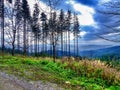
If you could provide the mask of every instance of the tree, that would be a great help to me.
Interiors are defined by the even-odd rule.
[[[22,10],[23,24],[23,29],[24,27],[23,36],[23,45],[24,43],[23,47],[23,51],[25,55],[27,51],[26,52],[27,47],[26,46],[26,39],[27,41],[26,36],[27,32],[26,28],[27,24],[26,26],[28,20],[30,20],[30,15],[29,6],[27,0],[22,0]]]
[[[22,2],[21,4],[20,0],[16,0],[15,3],[14,7],[15,9],[15,15],[16,19],[15,17],[16,21],[16,26],[17,24],[16,28],[17,30],[16,29],[17,35],[17,50],[20,51],[20,28],[22,20],[22,14],[21,16],[22,10]]]
[[[61,56],[63,56],[63,34],[65,27],[64,26],[65,22],[64,17],[65,19],[64,14],[64,13],[62,9],[60,10],[59,23],[59,27],[61,38]]]
[[[77,55],[74,55],[78,57],[79,55],[79,41],[78,43],[79,38],[80,28],[79,22],[77,17],[74,13],[74,26],[73,30],[74,38],[74,53]],[[75,49],[76,47],[76,51]],[[75,44],[76,44],[76,45],[75,46]]]
[[[41,14],[42,27],[42,50],[44,54],[45,48],[45,42],[48,42],[44,39],[47,38],[47,33],[48,29],[47,26],[48,28],[47,24],[47,20],[46,22],[47,18],[47,17],[45,13],[43,11]]]
[[[31,53],[37,54],[39,53],[39,49],[38,48],[40,44],[38,43],[42,43],[42,49],[41,49],[43,52],[48,50],[48,44],[50,44],[50,49],[52,52],[52,54],[54,61],[55,62],[57,54],[56,51],[58,50],[57,48],[60,44],[61,52],[62,57],[64,54],[64,50],[68,51],[67,55],[70,57],[71,53],[71,41],[70,36],[72,33],[72,27],[74,27],[74,32],[76,43],[75,45],[77,49],[76,53],[77,52],[78,54],[78,36],[79,24],[77,16],[74,20],[74,25],[72,25],[72,14],[70,10],[69,9],[66,15],[62,9],[61,9],[59,14],[55,11],[56,5],[62,0],[46,0],[49,4],[48,3],[50,9],[50,13],[46,13],[44,10],[41,14],[40,12],[38,3],[37,2],[34,6],[34,9],[32,17],[30,16],[30,12],[28,3],[27,1],[29,0],[15,0],[15,2],[12,2],[12,0],[6,0],[9,1],[12,5],[13,6],[9,5],[11,7],[5,10],[5,16],[4,13],[1,13],[0,15],[2,24],[1,22],[2,29],[1,32],[2,39],[1,41],[4,48],[4,37],[6,35],[10,35],[7,37],[10,39],[6,39],[7,44],[11,45],[13,47],[9,47],[12,49],[12,55],[16,54],[15,53],[16,48],[17,46],[17,49],[22,51],[25,54],[27,54],[27,47],[28,49],[30,45],[33,46],[34,46],[34,50],[31,49]],[[5,0],[0,0],[0,6],[2,6],[4,4],[1,2]],[[3,12],[4,8],[0,8],[0,12],[2,12]],[[6,19],[5,26],[4,23],[4,17]],[[19,46],[23,46],[23,50],[19,48],[22,48]],[[30,44],[28,45],[28,40]],[[4,34],[4,29],[5,31],[5,35]],[[33,43],[34,41],[34,45],[32,45]],[[8,21],[6,20],[9,19]],[[29,35],[32,34],[31,36]],[[47,15],[48,14],[50,15]],[[67,43],[64,43],[65,42]]]
[[[48,25],[49,29],[51,38],[52,50],[54,62],[55,62],[56,58],[56,46],[58,43],[59,38],[58,31],[58,24],[56,12],[53,12],[52,15],[49,20],[49,25],[48,23],[49,27]]]
[[[6,0],[10,3],[12,3],[12,0]]]
[[[38,6],[37,2],[34,6],[34,9],[32,21],[32,30],[34,34],[35,39],[34,42],[35,40],[34,44],[35,54],[39,53],[38,52],[37,47],[38,49],[38,38],[40,30],[38,29],[40,28],[39,23],[39,19],[40,11],[38,7]]]
[[[67,52],[68,50],[68,55],[70,58],[70,51],[71,53],[70,46],[70,40],[71,28],[71,12],[72,11],[68,10],[66,20],[66,31],[67,35],[66,36],[68,35],[68,38],[66,42],[68,41],[68,49]]]
[[[14,55],[15,51],[15,47],[16,37],[17,31],[18,33],[18,45],[19,45],[19,34],[20,36],[19,31],[20,23],[22,19],[22,14],[21,16],[22,10],[22,6],[20,0],[16,0],[14,5],[12,9],[12,12],[11,16],[12,20],[12,33],[13,31],[12,37],[13,35],[12,40],[12,55]],[[19,46],[18,46],[18,50],[19,50]],[[11,0],[10,2],[12,3]]]
[[[4,41],[5,41],[4,38],[5,40],[4,35],[4,0],[0,0],[0,6],[1,10],[0,8],[1,14],[0,12],[1,22],[1,41],[2,51],[3,57],[4,55],[4,46],[5,48]]]

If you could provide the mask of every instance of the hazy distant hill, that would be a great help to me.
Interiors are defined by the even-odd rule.
[[[120,55],[120,46],[113,46],[115,47],[111,47],[102,49],[91,50],[85,51],[81,51],[80,54],[81,56],[92,57],[98,57],[106,55],[114,55],[112,54],[116,55]]]

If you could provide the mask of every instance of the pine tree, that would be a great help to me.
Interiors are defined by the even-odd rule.
[[[64,24],[65,24],[64,17],[64,13],[62,9],[61,8],[59,19],[59,26],[61,38],[61,56],[63,56],[63,37],[64,27],[65,29]]]
[[[10,3],[12,3],[12,0],[6,0]]]
[[[45,21],[44,27],[45,25],[44,30],[44,34],[45,46],[45,51],[47,51],[47,43],[48,39],[47,41],[49,34],[49,30],[47,21]]]
[[[66,31],[68,35],[68,51],[67,49],[68,53],[69,58],[71,54],[69,53],[71,52],[70,47],[70,40],[71,28],[70,30],[71,26],[71,11],[69,9],[67,13],[66,24],[66,30],[68,31]]]
[[[4,38],[5,40],[4,35],[4,0],[0,0],[0,11],[1,23],[1,41],[2,51],[3,57],[4,55],[4,47],[5,49],[4,40],[5,42]]]
[[[30,15],[29,6],[27,0],[22,0],[22,10],[23,24],[23,29],[24,27],[23,36],[23,45],[24,43],[23,47],[23,51],[25,55],[27,51],[26,49],[27,49],[26,41],[27,41],[26,37],[27,31],[26,26],[27,28],[27,21],[30,20]]]
[[[40,25],[39,27],[39,17],[40,11],[38,7],[38,6],[37,2],[34,6],[33,18],[32,19],[32,30],[34,34],[35,40],[34,46],[35,52],[36,55],[38,51],[38,38],[40,30],[39,29]]]
[[[16,22],[17,26],[16,27],[17,31],[16,29],[17,35],[17,49],[19,52],[20,48],[20,25],[22,21],[22,14],[21,16],[22,10],[22,2],[21,4],[20,0],[16,0],[15,3],[14,7],[15,15]]]
[[[41,14],[42,27],[42,49],[44,50],[42,50],[44,54],[45,48],[45,42],[46,42],[45,38],[47,38],[48,29],[47,26],[48,28],[47,24],[47,20],[46,22],[47,18],[47,17],[45,13],[43,11]]]
[[[49,30],[51,38],[52,52],[53,58],[55,63],[56,57],[56,46],[58,42],[58,35],[59,37],[58,32],[58,22],[57,24],[58,20],[57,22],[57,16],[56,12],[53,12],[52,15],[49,20]]]
[[[22,9],[20,0],[16,0],[14,5],[12,4],[13,5],[12,8],[13,6],[11,16],[12,21],[11,19],[12,23],[12,55],[14,55],[15,51],[15,47],[16,37],[17,31],[19,33],[20,22],[21,22],[22,17],[21,12],[22,14]],[[19,51],[19,46],[18,49]],[[19,34],[17,35],[19,36]],[[12,3],[12,2],[11,1],[11,3]],[[20,37],[18,37],[18,38],[19,38]],[[18,44],[19,44],[19,43],[18,42]]]
[[[78,19],[78,18],[74,13],[74,27],[73,31],[74,37],[74,50],[75,56],[78,56],[79,54],[79,46],[78,48],[79,44],[78,40],[80,36],[79,35],[80,31],[80,27]],[[76,45],[75,46],[75,44],[76,44]]]

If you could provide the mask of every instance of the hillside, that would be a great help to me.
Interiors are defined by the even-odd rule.
[[[81,51],[80,54],[81,56],[92,57],[100,57],[106,55],[118,55],[119,57],[120,53],[120,46],[115,46],[113,47],[105,48],[101,49],[91,50],[86,51],[88,50],[84,51]]]
[[[38,85],[36,86],[39,86],[39,81],[46,82],[54,83],[55,85],[55,86],[64,88],[68,90],[109,90],[119,90],[120,88],[120,76],[119,72],[120,68],[120,62],[110,62],[111,64],[111,66],[108,66],[110,65],[105,63],[108,61],[104,62],[97,60],[82,60],[78,62],[78,60],[76,61],[75,62],[73,58],[68,59],[70,60],[68,61],[65,59],[61,59],[61,62],[59,59],[55,62],[50,58],[45,57],[47,58],[38,57],[38,58],[34,57],[30,57],[19,55],[15,56],[7,55],[3,56],[5,57],[0,56],[0,72],[3,72],[11,76],[12,75],[18,78],[18,79],[27,81],[27,83],[31,83],[36,85],[36,82]],[[112,64],[115,65],[113,64],[117,63],[115,67],[112,67]],[[57,90],[61,90],[59,87]],[[51,90],[56,90],[55,88]],[[41,90],[41,89],[35,89],[37,90]],[[45,90],[43,88],[42,90]],[[33,88],[32,90],[34,90]]]

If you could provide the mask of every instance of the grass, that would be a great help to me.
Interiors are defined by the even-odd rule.
[[[14,56],[14,57],[8,54],[4,58],[0,56],[0,70],[1,72],[5,72],[9,74],[11,74],[23,79],[36,81],[41,80],[48,82],[56,83],[57,84],[69,90],[120,90],[120,72],[118,68],[117,70],[117,67],[120,68],[119,66],[120,66],[119,64],[116,65],[115,63],[111,62],[112,63],[103,62],[99,60],[82,60],[78,62],[74,61],[75,60],[64,61],[64,63],[59,61],[58,59],[55,63],[51,58],[46,58],[36,57],[38,58],[33,57],[29,57],[18,55]],[[114,65],[115,65],[117,66],[115,68]]]

